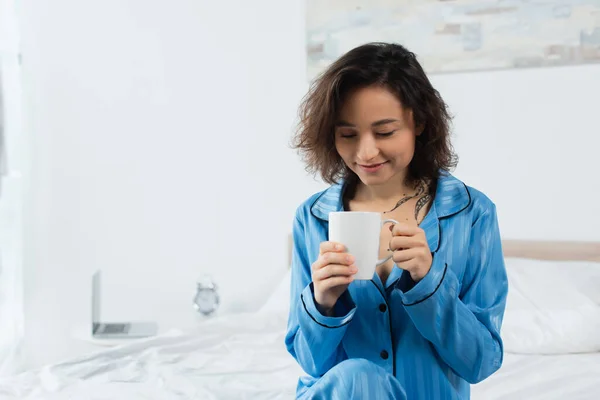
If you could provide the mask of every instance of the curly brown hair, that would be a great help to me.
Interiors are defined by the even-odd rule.
[[[326,183],[333,184],[341,179],[358,178],[345,164],[335,149],[334,127],[345,96],[355,89],[376,85],[386,88],[396,95],[405,108],[412,110],[415,126],[423,126],[423,133],[417,137],[414,156],[409,166],[408,177],[409,182],[427,181],[435,183],[442,171],[449,171],[458,164],[450,140],[450,125],[451,119],[447,106],[436,89],[434,89],[414,54],[399,44],[374,42],[362,45],[349,51],[329,66],[312,84],[300,107],[299,127],[294,138],[293,147],[299,150],[307,165],[306,170],[314,175],[319,174]]]

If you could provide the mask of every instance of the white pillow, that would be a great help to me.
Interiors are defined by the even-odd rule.
[[[263,313],[267,312],[272,313],[288,313],[289,311],[290,298],[291,278],[291,269],[287,271],[287,272],[283,279],[281,280],[276,289],[271,295],[265,304],[261,308],[259,312]]]
[[[600,263],[567,261],[545,261],[516,258],[505,258],[509,284],[507,305],[501,334],[506,352],[524,354],[562,354],[600,351]],[[287,314],[289,310],[291,275],[291,269],[286,274],[259,312],[266,313]]]
[[[505,258],[509,284],[509,290],[505,315],[501,334],[506,352],[524,354],[562,354],[600,351],[600,263],[565,261],[545,261],[516,258]]]

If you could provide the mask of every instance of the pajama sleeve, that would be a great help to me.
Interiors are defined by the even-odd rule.
[[[454,247],[464,249],[470,253],[461,283],[451,267],[451,262],[444,253],[435,253],[430,271],[423,279],[411,287],[399,288],[402,300],[406,310],[418,330],[433,346],[442,360],[460,376],[470,383],[480,382],[500,368],[503,358],[503,348],[500,332],[505,306],[508,288],[507,279],[495,206],[491,204],[465,231],[464,237],[455,237],[450,240],[462,240],[464,243],[454,243]]]
[[[307,374],[317,378],[324,375],[328,370],[347,357],[342,347],[341,342],[347,327],[355,312],[356,307],[348,291],[341,296],[335,306],[333,316],[325,316],[320,313],[314,299],[314,289],[311,276],[311,265],[306,244],[306,233],[300,215],[296,215],[293,227],[293,243],[290,308],[285,342],[288,350]]]

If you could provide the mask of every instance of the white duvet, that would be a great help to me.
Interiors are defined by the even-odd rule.
[[[121,399],[133,400],[140,399],[289,399],[294,397],[297,376],[302,372],[293,359],[287,353],[284,346],[285,316],[280,314],[266,315],[255,314],[224,317],[210,321],[200,328],[186,333],[178,332],[100,352],[65,363],[26,373],[0,382],[0,399],[75,399],[80,400]]]
[[[286,315],[281,313],[262,314],[230,316],[211,321],[197,330],[184,333],[178,332],[97,353],[65,363],[26,373],[0,381],[0,399],[98,400],[177,399],[293,399],[297,380],[302,371],[285,349],[284,342]],[[507,355],[502,369],[483,383],[473,386],[473,399],[571,399],[597,399],[600,392],[600,353],[575,355],[551,356]]]
[[[205,399],[293,399],[298,378],[303,372],[285,349],[284,342],[289,300],[289,274],[258,313],[226,316],[207,321],[193,331],[177,332],[100,352],[64,363],[0,380],[0,399],[98,400]],[[538,400],[566,399],[573,400],[595,400],[600,398],[600,352],[597,353],[599,332],[590,335],[600,320],[600,264],[527,262],[517,259],[507,259],[507,265],[511,287],[503,331],[506,352],[503,367],[486,381],[472,387],[472,399],[507,400],[521,399]],[[558,301],[548,301],[548,296],[555,296]],[[567,354],[575,351],[581,354]]]

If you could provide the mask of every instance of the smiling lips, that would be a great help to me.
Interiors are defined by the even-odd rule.
[[[388,161],[385,162],[376,164],[364,165],[358,164],[360,168],[364,171],[368,173],[372,173],[376,172],[382,168],[387,162]]]

